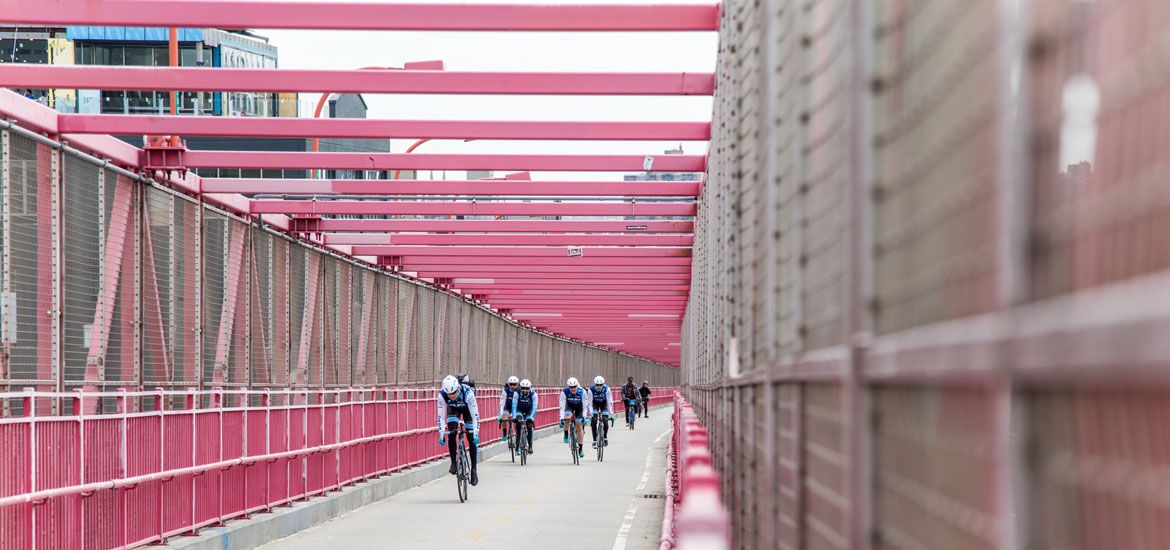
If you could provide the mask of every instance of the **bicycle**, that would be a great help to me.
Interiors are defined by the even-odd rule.
[[[604,452],[607,442],[608,423],[612,420],[609,418],[601,415],[600,419],[603,426],[598,427],[597,452],[597,461],[602,463],[604,456]],[[596,415],[593,417],[595,423],[600,416]]]
[[[626,417],[628,428],[633,431],[634,427],[635,421],[637,417],[637,399],[632,399],[628,401],[626,409]]]
[[[511,420],[501,422],[505,425],[502,427],[504,436],[508,443],[509,454],[511,455],[511,459],[513,463],[515,462],[516,452],[515,454],[516,447],[516,443],[513,436],[515,435],[512,427],[513,421]]]
[[[575,418],[570,421],[569,427],[570,437],[570,448],[572,459],[575,466],[580,464],[579,458],[580,448],[581,442],[580,442],[576,424],[578,420]]]
[[[457,469],[456,478],[458,495],[461,503],[465,502],[468,498],[468,485],[470,477],[470,460],[468,451],[466,445],[466,432],[464,422],[460,422],[456,430],[447,434],[451,437],[455,437],[457,445],[456,452],[456,463]]]
[[[515,455],[520,454],[520,461],[522,466],[526,466],[527,462],[527,458],[529,453],[527,437],[527,422],[522,420],[518,422],[515,430],[517,439],[515,452],[513,452],[513,462],[515,462]]]

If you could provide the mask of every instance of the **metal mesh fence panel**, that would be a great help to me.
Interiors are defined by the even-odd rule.
[[[1165,36],[1170,30],[1170,17],[1162,1],[1142,0],[1090,3],[1067,0],[1034,0],[1028,69],[1031,80],[1031,143],[1036,144],[1032,166],[1033,195],[1031,279],[1034,297],[1042,298],[1170,269],[1170,245],[1165,237],[1170,224],[1170,192],[1166,184],[1165,128],[1170,124],[1170,113],[1163,107],[1170,70],[1165,60]]]
[[[303,336],[305,322],[306,304],[306,248],[293,244],[288,247],[289,308],[290,314],[289,328],[290,340],[290,382],[298,387],[304,387],[306,383],[308,360],[307,351]]]
[[[877,548],[925,548],[986,549],[998,547],[995,513],[999,505],[996,477],[994,427],[996,422],[990,392],[977,389],[947,389],[912,387],[884,387],[873,392],[876,421],[874,440],[875,493],[874,502]]]
[[[64,159],[62,186],[62,253],[67,262],[63,270],[62,289],[63,293],[62,356],[64,377],[68,386],[79,387],[84,384],[102,387],[107,382],[120,383],[123,359],[130,359],[128,366],[133,367],[133,358],[119,353],[123,325],[134,322],[119,305],[117,295],[127,281],[132,281],[133,261],[125,262],[124,255],[132,250],[135,232],[131,225],[133,217],[133,189],[127,182],[119,192],[122,203],[117,208],[117,220],[110,220],[107,213],[115,209],[114,205],[106,205],[105,181],[96,166],[67,155]],[[132,272],[125,278],[122,273],[128,267]]]
[[[888,332],[942,320],[988,311],[996,305],[998,177],[1003,168],[998,145],[1002,122],[997,118],[998,96],[991,92],[1001,79],[997,7],[992,3],[943,1],[924,4],[910,16],[895,2],[875,3],[875,53],[879,83],[875,97],[874,143],[877,184],[874,189],[875,323],[879,332]]]
[[[148,387],[165,386],[174,380],[176,365],[175,357],[176,339],[176,280],[174,240],[175,197],[167,192],[153,188],[145,188],[144,204],[143,253],[142,271],[143,381]]]
[[[53,365],[51,319],[45,312],[52,310],[53,292],[52,224],[45,221],[53,219],[51,149],[22,136],[7,133],[6,147],[10,163],[5,193],[5,249],[7,253],[5,280],[6,317],[5,350],[7,354],[7,379],[14,381],[36,381],[41,388],[55,386],[55,373]]]

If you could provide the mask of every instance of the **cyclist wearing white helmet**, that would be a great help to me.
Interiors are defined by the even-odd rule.
[[[596,376],[594,380],[594,385],[590,387],[591,401],[591,406],[594,414],[590,423],[593,441],[593,447],[597,449],[598,422],[601,417],[602,433],[608,437],[609,419],[614,409],[613,405],[611,389],[606,385],[604,377],[600,376]],[[606,446],[609,440],[606,436]]]
[[[437,410],[439,433],[439,444],[448,446],[451,464],[448,472],[454,475],[457,471],[455,457],[456,442],[453,435],[457,433],[459,422],[467,424],[466,437],[468,442],[471,465],[470,485],[478,485],[477,465],[478,455],[477,448],[479,441],[480,418],[473,388],[460,382],[455,376],[448,375],[443,380],[437,398]]]
[[[537,393],[532,390],[531,380],[525,379],[519,382],[519,388],[513,396],[511,404],[511,417],[515,426],[515,432],[519,434],[519,424],[522,420],[527,426],[527,442],[528,454],[533,454],[533,445],[534,419],[539,406]],[[517,453],[519,453],[519,444],[517,444]]]
[[[503,438],[506,442],[509,436],[508,431],[503,429],[510,418],[513,401],[513,397],[518,388],[520,381],[517,376],[510,376],[507,380],[500,395],[498,414],[498,423],[503,432]]]
[[[583,441],[583,427],[585,419],[590,416],[590,404],[591,400],[586,398],[584,389],[580,387],[578,381],[574,376],[567,379],[566,386],[559,394],[559,402],[562,420],[561,424],[564,429],[564,444],[569,442],[568,430],[570,423],[574,424],[577,431],[578,441]],[[579,457],[584,457],[584,450],[579,448]]]

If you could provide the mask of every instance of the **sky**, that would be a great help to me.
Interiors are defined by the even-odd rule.
[[[255,29],[279,48],[279,67],[301,69],[340,69],[370,66],[400,66],[409,61],[443,60],[448,71],[517,71],[714,72],[716,60],[717,32],[587,33],[311,31]],[[431,95],[368,95],[363,96],[369,108],[368,117],[386,119],[681,121],[710,121],[712,108],[711,97]],[[680,142],[496,141],[431,141],[417,148],[416,153],[486,153],[657,154],[678,147]],[[621,179],[621,173],[533,173],[533,179],[578,179],[603,180]],[[687,154],[705,154],[706,142],[681,142]],[[392,152],[402,152],[413,140],[393,140]],[[301,94],[301,106],[315,104],[319,94]],[[448,179],[462,179],[463,172],[448,172]]]

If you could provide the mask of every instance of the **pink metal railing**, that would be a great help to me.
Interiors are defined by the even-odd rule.
[[[673,431],[668,454],[669,467],[665,485],[666,501],[659,550],[688,549],[718,550],[729,548],[730,533],[729,514],[722,501],[719,474],[713,469],[707,429],[702,425],[689,403],[679,393],[672,393],[674,413],[672,417]]]
[[[446,456],[446,448],[437,446],[434,389],[360,388],[339,390],[243,390],[120,392],[46,392],[0,393],[0,399],[20,399],[27,416],[0,418],[0,526],[4,548],[125,548],[154,542],[294,501],[338,489],[353,482],[408,468]],[[485,388],[477,398],[482,415],[481,439],[484,445],[501,439],[495,413],[499,400],[494,388]],[[556,388],[541,388],[537,427],[546,427],[558,423]],[[68,400],[78,415],[36,416],[47,400]],[[673,388],[655,388],[651,406],[665,404],[672,398]],[[103,404],[115,406],[112,414],[88,414]]]

